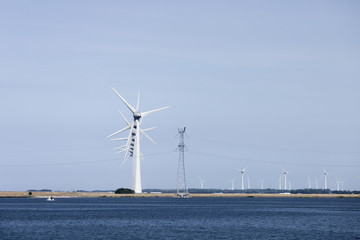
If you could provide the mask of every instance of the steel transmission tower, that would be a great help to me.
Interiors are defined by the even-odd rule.
[[[185,126],[184,128],[180,129],[179,127],[178,132],[180,137],[180,141],[178,146],[179,152],[178,172],[177,179],[177,195],[181,197],[187,197],[188,195],[188,191],[186,183],[185,167],[184,158],[184,151],[185,147],[184,140],[184,135],[186,128]]]

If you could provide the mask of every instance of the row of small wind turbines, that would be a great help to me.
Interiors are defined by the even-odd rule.
[[[291,182],[287,180],[287,176],[290,172],[290,171],[283,169],[282,170],[284,178],[284,188],[283,190],[291,190]],[[235,169],[241,173],[241,190],[245,190],[244,183],[244,175],[246,171],[246,168],[242,169]],[[324,189],[328,189],[327,181],[328,171],[327,173],[325,169],[323,169],[324,181]],[[338,191],[342,190],[343,192],[344,188],[344,182],[342,181],[337,180],[337,189]],[[200,188],[204,190],[204,184],[205,180],[200,177],[199,176],[200,184]],[[231,190],[235,190],[235,180],[237,179],[233,179],[228,181],[231,182]],[[280,176],[279,181],[279,190],[282,190],[282,176]],[[262,178],[260,181],[259,179],[261,189],[264,189],[264,181]],[[247,178],[247,189],[250,189],[250,179],[248,175]],[[311,189],[311,181],[309,176],[308,179],[308,188]],[[316,177],[315,185],[315,189],[318,189],[318,184],[317,179]]]

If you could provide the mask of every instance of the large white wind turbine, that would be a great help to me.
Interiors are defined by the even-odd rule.
[[[281,169],[283,170],[284,178],[284,189],[287,190],[287,174],[290,172],[285,170],[286,169]]]
[[[141,153],[140,148],[140,134],[146,137],[152,142],[156,144],[154,140],[148,136],[145,132],[151,129],[141,129],[140,126],[142,118],[152,113],[163,110],[169,108],[169,106],[149,111],[143,112],[139,112],[139,106],[140,94],[138,94],[137,104],[135,108],[131,105],[113,88],[113,90],[120,98],[133,114],[133,120],[131,124],[129,123],[121,112],[120,113],[127,125],[126,127],[112,134],[107,137],[108,138],[112,137],[127,130],[130,130],[129,134],[127,138],[117,138],[111,140],[125,140],[126,144],[122,146],[116,148],[113,150],[119,150],[117,153],[125,152],[124,162],[120,165],[122,166],[131,156],[133,160],[133,167],[132,186],[135,193],[142,193],[141,177],[140,164]]]
[[[241,172],[241,178],[242,180],[241,185],[241,189],[244,190],[244,174],[246,170],[246,168],[242,169],[236,169]]]

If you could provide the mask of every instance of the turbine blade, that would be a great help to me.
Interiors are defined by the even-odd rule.
[[[118,111],[122,116],[127,125],[130,126],[130,124],[127,120],[123,114],[119,109]]]
[[[127,149],[122,149],[124,150],[121,150],[113,154],[119,154],[125,151]]]
[[[111,139],[109,140],[113,141],[125,140],[129,139],[125,137],[123,138],[118,138]]]
[[[152,130],[158,128],[156,127],[151,127],[153,128],[142,129],[143,132],[144,130],[144,132]]]
[[[152,142],[155,144],[157,144],[155,141],[142,130],[140,128],[141,133]]]
[[[166,106],[168,107],[165,107],[149,111],[141,113],[141,116],[144,117],[152,113],[156,112],[170,108],[170,106]]]
[[[119,96],[124,103],[130,110],[133,114],[136,112],[136,109],[127,102],[113,87],[111,87],[115,93]]]
[[[118,150],[126,147],[126,145],[125,145],[112,149],[114,150]]]
[[[140,92],[138,92],[138,97],[137,102],[136,111],[140,110],[139,109],[140,97]]]
[[[124,128],[106,137],[109,138],[122,132],[129,129],[131,127],[128,126]]]
[[[129,155],[127,158],[126,155],[123,161],[120,166],[121,168],[123,166],[125,162],[129,159]]]

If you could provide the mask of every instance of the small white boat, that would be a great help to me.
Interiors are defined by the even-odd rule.
[[[51,196],[52,197],[48,197],[46,201],[55,201],[55,199]]]

